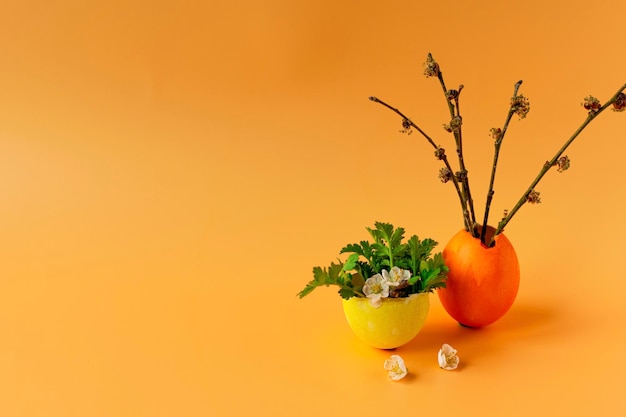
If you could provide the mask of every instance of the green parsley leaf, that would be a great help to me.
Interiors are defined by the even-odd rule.
[[[431,239],[420,240],[416,235],[410,237],[406,243],[402,242],[405,232],[404,228],[395,228],[390,223],[376,222],[374,228],[366,228],[374,242],[364,241],[347,245],[341,249],[340,254],[346,253],[350,254],[344,264],[341,260],[331,263],[327,268],[313,267],[313,278],[298,295],[302,298],[310,293],[319,286],[335,285],[339,287],[339,293],[342,298],[347,299],[355,296],[364,297],[362,289],[367,278],[371,277],[381,272],[383,268],[390,269],[395,266],[412,272],[408,283],[412,286],[411,293],[419,293],[445,287],[448,269],[444,264],[442,254],[438,253],[431,257],[432,252],[438,242]]]

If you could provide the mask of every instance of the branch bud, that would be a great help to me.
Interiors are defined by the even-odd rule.
[[[455,174],[457,181],[462,182],[467,179],[467,174],[469,173],[465,170],[460,170],[462,171],[457,171]]]
[[[442,183],[446,183],[451,180],[452,180],[452,172],[446,167],[444,167],[440,169],[439,174],[439,178]]]
[[[452,101],[456,99],[458,99],[459,93],[459,92],[460,91],[452,89],[454,90],[448,90],[446,93],[446,97],[448,101]]]
[[[491,128],[490,131],[490,133],[492,137],[496,142],[500,140],[502,136],[502,132],[501,128]]]
[[[555,166],[557,166],[557,171],[561,173],[569,169],[570,165],[570,161],[569,157],[566,155],[561,157],[555,162]]]
[[[626,94],[624,93],[620,93],[617,97],[615,102],[612,105],[612,110],[616,112],[621,112],[625,110],[626,110]]]
[[[541,202],[540,196],[540,192],[538,192],[534,190],[531,190],[526,197],[526,201],[531,204],[537,204]]]
[[[527,115],[530,109],[530,104],[527,98],[523,95],[519,95],[511,98],[511,111],[519,116],[520,119],[524,119]]]
[[[426,61],[424,64],[425,67],[424,74],[427,77],[438,77],[440,73],[440,69],[438,64],[433,58],[431,54],[429,53]]]
[[[585,97],[583,102],[582,105],[587,111],[588,109],[589,114],[592,115],[596,114],[602,106],[599,100],[593,96],[589,95],[590,96]]]

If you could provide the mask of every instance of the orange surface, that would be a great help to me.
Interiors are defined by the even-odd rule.
[[[433,151],[420,137],[400,135],[398,118],[366,98],[374,94],[401,108],[453,153],[441,124],[448,121],[439,85],[420,74],[428,51],[441,63],[449,86],[465,85],[462,96],[466,158],[477,208],[484,203],[492,151],[489,128],[502,125],[514,83],[523,78],[522,93],[531,99],[531,114],[521,123],[514,117],[502,150],[492,214],[511,207],[539,169],[586,116],[580,104],[588,93],[606,100],[626,80],[623,18],[626,8],[624,1],[429,2],[243,1],[32,1],[0,3],[0,415],[9,417],[138,416],[242,416],[397,415],[400,409],[418,415],[626,415],[623,387],[626,313],[624,308],[626,227],[623,178],[626,114],[604,113],[571,147],[572,168],[565,174],[550,173],[540,186],[542,205],[522,208],[506,231],[520,259],[521,283],[518,297],[508,316],[481,331],[461,328],[445,314],[435,295],[425,327],[414,341],[398,350],[411,374],[399,384],[388,381],[382,365],[390,353],[368,348],[349,332],[336,291],[322,288],[301,301],[295,296],[310,278],[312,266],[329,263],[345,243],[366,237],[365,227],[384,220],[444,243],[463,225],[452,187],[439,183]],[[458,348],[462,366],[452,373],[438,369],[436,353],[443,342]]]

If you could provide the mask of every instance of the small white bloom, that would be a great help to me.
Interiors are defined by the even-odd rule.
[[[393,355],[384,362],[384,369],[388,371],[388,375],[391,380],[397,381],[403,378],[407,375],[407,369],[405,365],[404,360],[398,355]]]
[[[382,305],[382,298],[385,298],[389,296],[389,283],[381,274],[377,274],[367,279],[363,287],[363,292],[370,301],[370,303],[373,307],[377,308]]]
[[[457,355],[457,351],[448,344],[443,344],[442,348],[438,351],[438,359],[439,365],[442,369],[449,370],[453,370],[457,368],[459,363],[459,358]]]
[[[390,286],[397,286],[406,281],[411,277],[411,270],[404,270],[396,266],[394,266],[389,273],[386,269],[382,270],[383,277],[388,281]]]

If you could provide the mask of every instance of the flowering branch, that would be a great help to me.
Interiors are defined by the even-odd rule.
[[[519,209],[526,203],[536,204],[541,202],[540,193],[534,189],[551,167],[556,166],[559,173],[569,169],[570,159],[563,153],[592,120],[609,106],[613,106],[614,111],[626,111],[626,83],[622,86],[606,104],[602,105],[595,97],[589,96],[585,98],[583,105],[588,112],[587,118],[565,143],[552,159],[546,162],[536,177],[510,212],[506,210],[496,229],[489,227],[489,217],[492,200],[495,193],[494,187],[498,161],[503,139],[507,131],[511,118],[516,113],[521,120],[525,118],[530,109],[528,99],[518,92],[523,81],[516,82],[505,122],[502,128],[492,128],[490,132],[494,140],[494,156],[482,227],[477,224],[469,184],[468,174],[463,157],[462,118],[460,113],[459,96],[464,85],[460,85],[458,90],[448,90],[438,63],[433,58],[429,52],[425,63],[424,76],[438,78],[446,99],[451,118],[449,124],[443,124],[444,129],[454,135],[460,170],[454,173],[446,156],[444,149],[436,145],[430,137],[400,111],[375,97],[370,97],[371,100],[386,107],[402,117],[403,133],[411,133],[414,127],[435,149],[435,156],[444,162],[445,167],[440,169],[439,177],[442,182],[453,181],[462,208],[465,230],[481,241],[482,245],[489,247],[494,246],[496,236],[500,234]]]
[[[460,114],[459,99],[460,94],[464,86],[460,85],[458,90],[447,90],[442,73],[438,65],[436,74],[444,93],[448,106],[451,118],[450,125],[444,125],[445,129],[453,133],[455,139],[456,151],[458,157],[460,170],[458,175],[462,186],[464,204],[469,207],[471,218],[469,223],[473,226],[476,222],[474,207],[469,185],[469,181],[463,157],[462,138],[462,118]],[[435,62],[430,53],[428,53],[427,64]],[[472,226],[469,231],[473,230]],[[452,103],[454,100],[454,106]]]
[[[403,129],[415,128],[435,149],[435,155],[438,159],[442,160],[445,165],[440,176],[443,182],[450,180],[453,182],[461,203],[465,227],[466,230],[471,230],[473,223],[469,216],[465,199],[458,180],[455,175],[446,175],[446,172],[452,174],[452,168],[445,153],[444,149],[436,145],[432,138],[428,135],[418,126],[399,110],[374,96],[370,96],[369,100],[380,104],[398,114],[402,119]]]
[[[608,102],[601,106],[598,100],[590,96],[585,99],[584,107],[589,110],[587,118],[585,120],[558,151],[550,161],[546,161],[536,177],[511,211],[500,221],[496,230],[492,238],[487,246],[490,247],[494,245],[495,236],[502,232],[504,228],[516,213],[526,202],[535,203],[540,202],[539,193],[534,190],[536,186],[551,167],[556,165],[563,170],[562,166],[569,166],[569,160],[566,156],[561,159],[561,155],[586,127],[592,121],[609,106],[613,105],[615,111],[623,111],[626,105],[626,96],[623,92],[626,88],[626,83],[620,87],[620,88]]]
[[[476,221],[473,202],[469,185],[468,172],[464,163],[462,144],[462,118],[460,114],[459,95],[463,88],[461,84],[458,90],[448,90],[445,84],[441,70],[439,65],[429,52],[426,59],[424,74],[427,77],[437,77],[442,88],[450,114],[451,119],[449,123],[443,126],[445,130],[454,134],[457,155],[459,160],[459,166],[460,170],[454,174],[457,180],[462,186],[462,190],[460,197],[462,201],[464,218],[466,218],[466,230],[473,234]]]
[[[491,174],[484,215],[480,237],[482,244],[486,244],[485,239],[488,223],[489,212],[494,193],[493,189],[495,180],[496,171],[500,149],[510,121],[513,115],[517,113],[521,119],[525,117],[529,110],[529,106],[527,105],[527,101],[523,99],[523,96],[518,96],[518,91],[523,81],[521,80],[514,85],[514,92],[506,119],[502,129],[492,129],[491,132],[494,139],[494,155]]]
[[[460,112],[459,97],[464,85],[460,85],[458,90],[448,90],[445,83],[439,64],[433,58],[429,52],[425,65],[424,75],[427,77],[437,77],[439,81],[446,99],[451,119],[449,124],[444,125],[444,129],[454,135],[460,170],[455,174],[456,178],[462,185],[462,191],[461,198],[464,205],[464,215],[468,220],[470,226],[467,230],[474,235],[475,231],[476,218],[469,183],[468,172],[465,166],[463,155],[462,130],[462,118]]]

